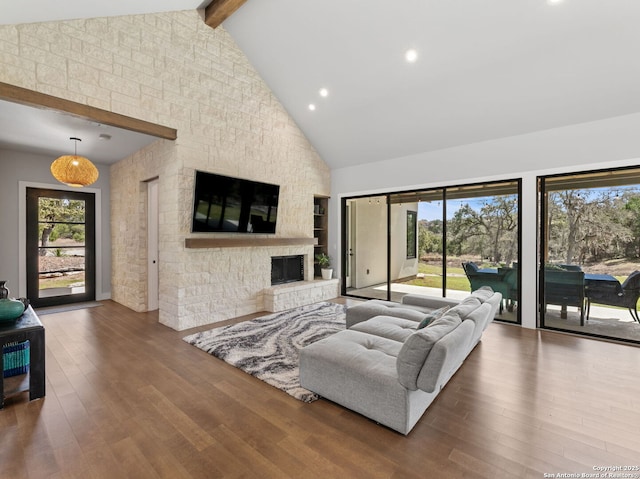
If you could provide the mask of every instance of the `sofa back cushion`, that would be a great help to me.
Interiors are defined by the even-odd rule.
[[[492,310],[492,305],[489,303],[484,303],[474,310],[469,313],[465,319],[469,319],[480,325],[483,330],[485,325],[489,319],[489,315]]]
[[[418,330],[406,339],[398,355],[396,363],[398,375],[398,379],[401,385],[410,390],[418,390],[417,378],[434,344],[461,324],[461,319],[459,314],[453,308],[439,318],[435,320],[425,328]]]
[[[483,304],[468,315],[465,319],[473,321],[474,329],[472,336],[472,341],[474,345],[479,341],[483,331],[485,330],[495,314],[492,304],[487,302]]]
[[[457,312],[463,320],[472,312],[479,307],[482,303],[477,297],[469,296],[462,300],[459,304],[450,310]]]
[[[418,325],[417,329],[422,329],[428,325],[444,315],[451,307],[449,306],[444,306],[444,307],[434,310],[426,315]]]
[[[476,298],[478,299],[483,303],[489,299],[494,295],[494,293],[493,289],[489,286],[484,286],[476,290],[471,293],[471,296]]]
[[[456,328],[437,342],[432,348],[419,374],[417,381],[417,386],[420,390],[431,393],[442,387],[453,375],[463,362],[469,352],[469,344],[474,328],[474,323],[470,320],[465,320]]]

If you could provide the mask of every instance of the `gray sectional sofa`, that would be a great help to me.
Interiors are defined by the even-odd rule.
[[[501,295],[487,287],[476,291],[462,301],[408,294],[402,304],[372,300],[347,309],[347,329],[303,348],[300,352],[300,382],[302,386],[405,435],[409,433],[423,414],[481,338],[482,333],[495,316],[501,301]],[[436,309],[442,314],[422,329],[418,329],[420,322]],[[450,307],[447,311],[441,311],[442,307]]]

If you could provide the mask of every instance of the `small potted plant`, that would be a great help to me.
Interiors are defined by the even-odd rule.
[[[329,256],[323,252],[315,255],[315,258],[321,270],[322,278],[325,279],[331,279],[333,271],[331,267],[331,260]]]

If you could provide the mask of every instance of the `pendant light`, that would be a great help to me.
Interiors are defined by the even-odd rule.
[[[99,173],[96,167],[91,161],[84,157],[77,155],[77,142],[82,140],[74,136],[69,139],[75,141],[75,146],[74,155],[63,155],[56,159],[51,165],[51,172],[55,179],[69,186],[76,187],[80,187],[87,186],[93,183],[98,179]]]

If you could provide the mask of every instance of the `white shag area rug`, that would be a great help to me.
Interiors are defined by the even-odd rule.
[[[322,302],[282,312],[276,313],[228,326],[216,328],[184,337],[183,340],[267,383],[282,390],[300,401],[309,403],[318,399],[318,395],[300,386],[298,362],[300,349],[305,346],[344,329],[346,306],[327,302]]]

